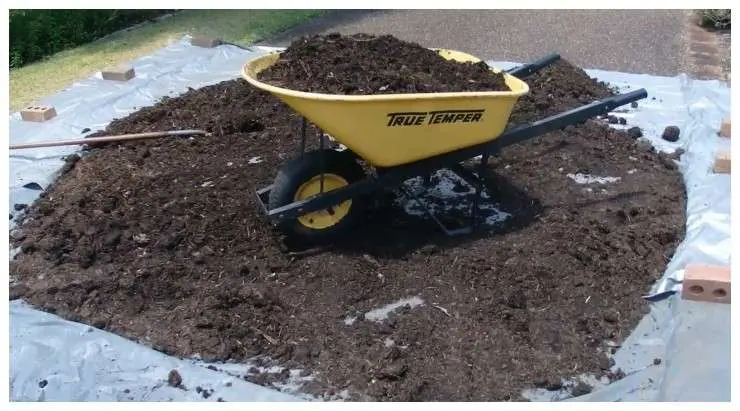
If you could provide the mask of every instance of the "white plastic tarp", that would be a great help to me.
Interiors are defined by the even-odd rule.
[[[617,366],[627,373],[627,377],[604,387],[594,380],[595,391],[575,400],[618,401],[653,400],[730,400],[729,306],[686,302],[671,293],[679,290],[686,263],[730,264],[730,213],[729,176],[710,172],[715,150],[728,145],[716,136],[721,120],[729,115],[730,89],[718,81],[694,81],[685,76],[661,77],[592,70],[588,74],[613,84],[647,89],[650,97],[620,116],[626,117],[630,126],[638,125],[656,148],[671,152],[677,148],[685,149],[679,165],[687,186],[687,235],[652,293],[651,311],[614,356]],[[11,382],[12,401],[167,400],[286,401],[303,399],[252,384],[225,372],[211,370],[198,361],[170,357],[123,338],[35,310],[21,301],[12,301],[10,306]],[[176,96],[191,87],[196,88],[239,77],[243,62],[272,48],[255,48],[254,52],[227,45],[210,49],[191,46],[186,38],[132,63],[137,77],[127,82],[103,81],[99,74],[38,102],[55,106],[59,116],[45,123],[23,123],[17,112],[10,117],[11,144],[66,138],[103,129],[109,122],[154,103],[163,96]],[[74,152],[74,146],[11,151],[10,166],[10,211],[16,203],[30,204],[40,191],[23,187],[32,182],[46,189],[63,163],[62,157]],[[186,386],[215,390],[207,399],[195,391],[170,387],[165,383],[169,370],[180,369]],[[666,125],[677,125],[681,130],[680,140],[672,144],[659,138]],[[561,400],[563,393],[535,391],[527,394],[534,400]],[[488,62],[504,69],[515,65],[507,62]],[[696,363],[696,352],[704,353],[703,361]],[[283,387],[288,392],[297,386]]]

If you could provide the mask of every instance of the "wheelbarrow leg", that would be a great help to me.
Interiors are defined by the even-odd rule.
[[[427,215],[438,225],[447,236],[452,236],[464,234],[468,234],[472,231],[470,227],[463,227],[459,229],[450,229],[441,222],[426,204],[423,200],[418,197],[417,195],[407,188],[402,184],[400,190],[405,194],[407,198],[412,199],[418,203],[422,208]]]
[[[302,158],[305,152],[306,143],[307,121],[305,117],[302,117],[301,141],[300,148],[300,155]]]
[[[461,178],[474,189],[474,193],[473,202],[471,206],[471,212],[470,212],[472,221],[471,226],[471,232],[478,228],[478,216],[480,209],[480,201],[482,197],[482,192],[484,188],[484,185],[481,178],[475,175],[475,173],[460,164],[458,164],[450,168],[453,172]],[[483,167],[482,163],[479,167]]]
[[[319,138],[319,152],[322,154],[320,155],[321,161],[321,165],[320,186],[320,193],[324,193],[324,174],[325,166],[324,143],[324,139],[320,132],[318,136]]]
[[[431,181],[432,174],[430,172],[429,174],[425,174],[423,178],[423,187],[426,189],[432,186]]]

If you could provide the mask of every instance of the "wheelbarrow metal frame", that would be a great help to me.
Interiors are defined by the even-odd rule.
[[[631,92],[610,97],[528,124],[515,127],[505,132],[498,137],[487,142],[394,167],[379,169],[374,173],[361,180],[339,189],[321,194],[309,199],[299,201],[271,210],[267,208],[267,201],[272,185],[258,191],[257,196],[264,211],[270,219],[277,222],[320,210],[339,204],[347,200],[367,195],[377,190],[394,188],[411,178],[422,176],[441,169],[455,167],[462,162],[481,156],[485,158],[504,147],[521,143],[532,138],[576,124],[583,123],[589,119],[609,112],[616,108],[647,97],[646,90],[640,89]],[[517,68],[524,74],[530,74],[558,59],[551,55],[537,62]],[[305,147],[305,142],[301,145]]]

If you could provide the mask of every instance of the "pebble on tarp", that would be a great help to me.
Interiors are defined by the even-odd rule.
[[[635,126],[627,130],[627,132],[633,139],[637,139],[643,136],[643,133],[640,127]]]
[[[667,126],[664,131],[662,135],[662,138],[667,141],[672,142],[676,142],[679,138],[680,133],[680,129],[676,126]]]
[[[22,186],[25,188],[35,190],[43,190],[43,187],[39,184],[35,182],[31,182],[24,185]]]

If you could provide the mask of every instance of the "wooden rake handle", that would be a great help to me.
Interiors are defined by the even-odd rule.
[[[79,145],[101,143],[106,143],[156,138],[172,136],[211,135],[205,131],[201,130],[176,130],[174,131],[150,132],[146,133],[128,134],[99,137],[85,138],[65,140],[49,141],[44,141],[26,144],[12,145],[8,148],[11,150],[34,148],[73,145]]]

